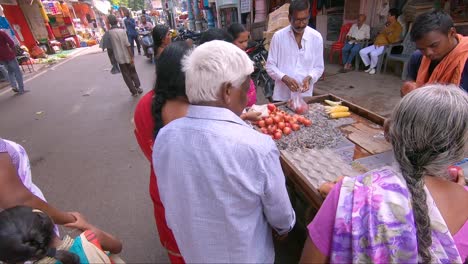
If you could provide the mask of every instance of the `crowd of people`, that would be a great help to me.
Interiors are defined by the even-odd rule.
[[[259,114],[244,111],[256,102],[255,86],[249,78],[255,68],[245,51],[250,34],[242,25],[233,24],[227,30],[211,29],[202,34],[199,47],[183,41],[171,42],[167,27],[156,24],[153,34],[156,56],[156,81],[153,89],[140,99],[134,113],[135,137],[150,166],[149,189],[161,245],[166,249],[171,263],[271,263],[276,259],[273,240],[287,235],[296,224],[296,215],[289,198],[277,148],[271,137],[258,133],[245,120],[259,120]],[[393,147],[396,162],[395,166],[380,168],[356,177],[345,177],[336,183],[308,228],[301,263],[341,263],[362,262],[385,263],[462,263],[468,261],[468,193],[463,171],[447,169],[468,155],[468,93],[459,87],[464,83],[464,67],[467,57],[465,38],[456,34],[445,14],[432,12],[418,17],[415,22],[422,26],[412,36],[420,51],[414,83],[406,84],[402,90],[403,97],[387,122],[386,137]],[[5,209],[0,214],[0,262],[15,263],[27,261],[73,263],[119,263],[122,244],[118,239],[92,225],[79,213],[62,211],[47,203],[41,191],[32,181],[29,159],[24,149],[15,142],[0,138],[0,207]],[[277,32],[273,37],[267,64],[267,71],[275,81],[274,100],[288,100],[293,92],[311,96],[313,87],[323,73],[323,41],[319,33],[308,26],[309,3],[305,0],[294,0],[289,9],[290,26]],[[114,55],[122,73],[133,66],[133,53],[127,32],[116,28],[109,31]],[[358,44],[368,36],[364,27],[365,16],[361,16],[358,24],[349,37],[348,53],[343,63],[347,69]],[[82,234],[75,238],[60,238],[56,224],[81,230]],[[398,28],[395,15],[390,11],[388,29],[382,32],[390,42]],[[383,43],[377,40],[369,53],[362,52],[372,70],[373,55]],[[139,82],[129,74],[127,82],[132,84],[131,93],[140,93]],[[109,23],[116,26],[115,17],[109,16]]]

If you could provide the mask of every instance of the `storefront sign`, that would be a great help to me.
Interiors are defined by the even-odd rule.
[[[241,1],[240,4],[240,12],[243,13],[250,13],[251,11],[251,0],[239,0]]]
[[[16,5],[18,4],[16,0],[0,0],[0,4],[5,5]]]

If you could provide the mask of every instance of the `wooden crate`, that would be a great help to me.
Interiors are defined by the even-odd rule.
[[[355,119],[356,123],[352,125],[348,125],[341,128],[350,130],[354,126],[356,130],[345,133],[346,137],[356,145],[354,155],[354,159],[365,157],[375,154],[380,151],[384,151],[389,150],[382,146],[368,146],[362,143],[370,138],[364,136],[370,126],[373,129],[372,134],[376,131],[383,132],[383,127],[385,120],[382,116],[336,96],[331,94],[326,95],[308,97],[304,98],[307,103],[321,103],[325,100],[342,101],[342,106],[347,106],[352,113],[351,118]],[[307,176],[302,174],[300,170],[296,167],[294,163],[289,160],[281,153],[280,159],[283,171],[287,180],[288,188],[294,191],[305,200],[309,207],[301,218],[305,219],[305,222],[311,221],[314,214],[320,207],[323,202],[323,199],[317,188],[313,186],[307,178]],[[285,102],[276,103],[277,107],[286,104]]]

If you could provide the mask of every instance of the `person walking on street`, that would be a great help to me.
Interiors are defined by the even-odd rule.
[[[292,92],[301,92],[303,96],[312,96],[313,92],[313,86],[319,79],[322,75],[324,70],[323,47],[323,39],[319,32],[309,27],[308,24],[310,17],[310,5],[308,0],[293,0],[289,7],[289,16],[290,26],[286,27],[275,33],[271,41],[269,53],[266,68],[269,75],[275,82],[273,97],[273,101],[286,101],[290,99]]]
[[[127,37],[125,30],[117,27],[117,18],[113,15],[109,15],[108,19],[111,26],[111,28],[109,31],[110,38],[112,45],[115,58],[118,63],[124,80],[129,89],[133,96],[137,96],[144,92],[140,87],[140,82],[134,63],[134,56],[131,50],[130,44]]]
[[[102,38],[100,45],[103,51],[106,50],[110,61],[112,65],[111,73],[113,74],[117,74],[120,73],[119,65],[118,64],[115,58],[113,50],[112,45],[110,38],[109,31],[106,31],[103,37]],[[113,26],[116,27],[118,26]]]
[[[136,29],[136,24],[135,20],[131,17],[129,10],[125,10],[124,13],[125,17],[124,22],[126,30],[127,36],[131,46],[131,51],[133,55],[134,53],[134,47],[136,41],[137,46],[138,54],[141,55],[141,49],[140,44],[138,38],[138,33]]]
[[[387,18],[387,22],[384,28],[376,38],[374,44],[360,50],[359,54],[363,62],[368,69],[364,71],[372,75],[375,74],[379,56],[381,56],[385,49],[386,45],[394,43],[401,39],[402,28],[401,24],[397,20],[399,15],[397,9],[393,8],[389,10],[389,13]]]
[[[370,25],[365,24],[366,20],[366,14],[360,14],[359,16],[358,23],[352,25],[351,29],[347,35],[347,41],[345,45],[342,50],[343,58],[343,62],[342,60],[344,66],[343,71],[345,72],[351,70],[352,66],[351,63],[362,47],[362,46],[366,40],[370,39]]]
[[[19,94],[23,94],[28,91],[24,90],[23,76],[16,58],[16,52],[15,45],[13,41],[8,34],[0,30],[0,63],[7,69],[9,77],[8,78],[14,92]]]

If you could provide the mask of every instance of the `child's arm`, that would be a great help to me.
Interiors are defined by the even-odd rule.
[[[71,228],[76,228],[82,230],[82,231],[89,230],[95,233],[97,238],[103,249],[103,250],[108,251],[113,254],[119,254],[122,250],[122,244],[120,240],[109,234],[103,231],[87,222],[87,221],[81,214],[76,212],[71,213],[77,220],[73,223],[67,224],[64,226]]]

